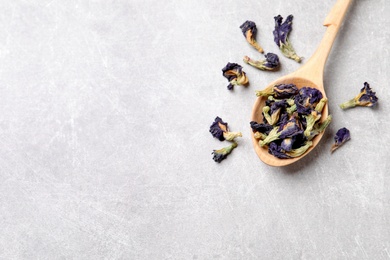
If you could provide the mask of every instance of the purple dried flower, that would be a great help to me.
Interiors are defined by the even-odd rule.
[[[300,123],[296,118],[293,118],[289,120],[284,124],[279,126],[278,134],[279,132],[279,138],[282,139],[289,137],[292,137],[296,135],[304,133]]]
[[[286,100],[280,100],[282,101],[273,102],[270,108],[269,115],[270,115],[270,119],[269,123],[272,125],[274,125],[278,123],[280,116],[281,112],[288,106],[288,104]]]
[[[233,149],[237,147],[237,143],[235,142],[234,141],[231,145],[218,150],[213,150],[212,155],[213,153],[213,159],[214,161],[219,163],[223,160],[227,158],[227,156],[231,153]]]
[[[242,70],[242,66],[236,63],[232,63],[228,62],[226,66],[222,69],[223,75],[226,79],[227,78],[230,84],[226,87],[230,90],[231,90],[233,89],[234,85],[244,85],[248,83],[248,79],[245,72]]]
[[[281,146],[280,146],[275,142],[271,142],[269,145],[269,147],[268,152],[278,158],[283,159],[287,159],[291,158],[290,156],[286,155],[284,150],[283,150]]]
[[[284,23],[281,22],[283,22],[283,18],[281,15],[277,15],[279,16],[274,17],[275,21],[275,30],[273,31],[274,39],[275,43],[277,44],[284,55],[289,58],[293,59],[298,62],[301,62],[301,57],[298,56],[295,51],[288,39],[288,34],[291,32],[292,28],[292,24],[293,16],[289,15],[286,19]]]
[[[283,150],[286,151],[291,151],[292,149],[293,143],[293,139],[292,137],[290,138],[286,138],[282,140],[281,145],[280,145]]]
[[[299,90],[299,94],[295,96],[295,104],[297,108],[297,112],[301,114],[306,115],[310,114],[313,109],[315,109],[315,108],[317,104],[323,97],[322,93],[317,89],[308,87],[304,87]]]
[[[280,84],[272,86],[271,86],[261,91],[256,91],[256,95],[259,96],[272,96],[275,98],[280,99],[289,98],[295,95],[299,92],[298,88],[293,84]]]
[[[252,66],[261,70],[266,70],[270,71],[276,69],[279,65],[279,59],[277,55],[272,53],[265,54],[266,60],[260,60],[258,61],[254,60],[247,56],[244,57],[243,61],[248,64]]]
[[[334,138],[335,142],[332,146],[331,148],[331,152],[333,152],[341,146],[346,142],[351,139],[350,132],[347,128],[344,127],[340,129],[336,132],[336,134]]]
[[[251,129],[252,127],[253,132],[258,132],[266,134],[270,134],[268,133],[274,128],[271,125],[262,123],[258,123],[254,121],[251,121],[250,123]]]
[[[372,90],[367,82],[364,82],[364,86],[356,97],[340,105],[341,108],[344,109],[351,108],[357,106],[362,106],[371,107],[377,104],[378,100],[376,93],[372,91]]]
[[[217,116],[215,119],[215,120],[210,127],[210,132],[213,136],[215,138],[219,139],[220,141],[224,141],[225,139],[223,135],[223,133],[228,131],[228,123],[223,122],[221,118]]]
[[[244,36],[249,44],[252,46],[257,50],[262,53],[264,52],[262,47],[258,44],[255,38],[256,38],[257,28],[256,29],[256,25],[253,21],[249,21],[244,22],[240,27]]]
[[[235,137],[241,137],[243,133],[239,132],[229,132],[228,125],[227,123],[223,122],[221,118],[217,116],[215,119],[215,120],[210,127],[210,132],[213,136],[213,137],[218,139],[221,141],[227,140],[230,141],[234,140]]]

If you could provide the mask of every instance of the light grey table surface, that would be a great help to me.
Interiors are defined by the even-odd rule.
[[[256,89],[261,89],[277,78],[298,69],[301,65],[282,56],[273,40],[274,16],[294,14],[293,29],[290,38],[298,54],[310,58],[325,32],[322,22],[336,1],[265,1],[160,1],[140,0],[118,1],[3,1],[0,6],[0,259],[390,259],[389,205],[390,165],[389,80],[390,0],[354,0],[327,62],[324,79],[333,121],[317,148],[300,162],[281,168],[267,166],[259,160],[252,147],[249,124]],[[254,20],[258,26],[258,40],[265,50],[279,55],[282,65],[278,72],[262,72],[242,63],[243,56],[263,57],[246,43],[239,27],[245,20]],[[231,130],[244,133],[236,150],[221,164],[213,162],[211,152],[226,145],[213,138],[207,130],[217,115],[229,123]],[[377,93],[380,102],[377,108],[357,108],[343,112],[337,105],[358,93],[366,80]],[[227,81],[220,72],[228,61],[242,64],[250,80],[249,87],[236,87],[231,93],[226,89]],[[342,127],[350,128],[352,139],[332,155],[329,151],[335,132]]]

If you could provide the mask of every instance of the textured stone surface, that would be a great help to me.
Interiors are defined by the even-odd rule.
[[[111,1],[0,1],[0,259],[386,259],[390,258],[389,205],[390,164],[389,77],[390,2],[386,0],[356,0],[350,10],[326,65],[325,84],[333,121],[318,147],[301,161],[286,168],[273,168],[265,165],[257,157],[252,147],[249,124],[252,106],[255,100],[254,90],[261,89],[276,78],[296,70],[300,65],[280,55],[282,66],[278,72],[262,72],[243,64],[242,57],[246,55],[260,59],[260,55],[246,43],[239,27],[245,20],[254,20],[258,26],[258,40],[267,52],[280,53],[273,41],[273,16],[293,14],[295,18],[290,39],[298,54],[308,58],[313,54],[325,31],[321,24],[335,1],[265,1],[153,1],[149,0]],[[231,130],[244,132],[238,147],[222,164],[213,163],[211,152],[226,145],[211,137],[208,127],[217,115],[230,123]],[[376,109],[360,108],[343,111],[337,105],[357,94],[367,80],[379,97],[379,105]],[[242,63],[250,81],[248,88],[238,87],[232,92],[226,90],[227,82],[220,71],[228,61]],[[341,127],[350,128],[352,139],[332,155],[329,151],[334,133]]]

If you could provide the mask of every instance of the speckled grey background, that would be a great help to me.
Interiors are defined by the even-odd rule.
[[[92,1],[10,1],[2,0],[0,7],[0,259],[390,259],[389,205],[390,165],[389,80],[390,0],[355,0],[333,47],[325,72],[325,84],[333,121],[318,147],[300,162],[284,168],[269,167],[258,159],[252,147],[249,125],[252,106],[255,100],[254,91],[281,76],[296,70],[300,65],[281,56],[282,68],[276,72],[263,72],[244,65],[251,84],[247,88],[237,87],[232,93],[226,90],[227,82],[220,73],[227,61],[240,63],[244,54],[260,59],[260,55],[246,43],[238,27],[248,18],[258,24],[258,40],[267,52],[280,53],[273,41],[273,16],[294,14],[294,28],[290,38],[299,55],[309,58],[315,50],[325,30],[322,23],[335,1],[276,0],[238,1],[154,1],[148,0]],[[221,165],[212,161],[211,151],[226,145],[212,138],[207,129],[217,114],[229,123],[232,130],[244,132],[238,147]],[[343,111],[337,105],[357,94],[365,81],[370,83],[380,100],[377,109],[361,108]],[[332,155],[329,151],[334,133],[343,125],[351,130],[352,140]]]

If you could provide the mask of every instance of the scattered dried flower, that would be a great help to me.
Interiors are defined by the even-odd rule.
[[[347,128],[344,127],[340,129],[336,132],[336,134],[334,138],[335,142],[332,146],[331,148],[331,152],[333,152],[341,146],[346,142],[351,139],[350,132]]]
[[[242,137],[242,133],[240,132],[229,132],[228,125],[228,123],[223,122],[223,120],[219,117],[217,116],[214,121],[210,127],[210,132],[213,136],[213,137],[218,139],[221,141],[227,140],[230,141],[234,140],[237,137]]]
[[[245,72],[242,70],[242,66],[236,63],[232,63],[228,62],[226,66],[222,69],[223,75],[224,77],[228,79],[229,83],[228,87],[227,85],[228,90],[232,90],[234,87],[234,85],[244,85],[248,83],[248,79]]]
[[[257,29],[256,24],[252,21],[247,20],[247,21],[243,23],[240,27],[244,36],[249,44],[255,48],[257,50],[262,53],[264,52],[263,49],[258,43],[255,38],[256,38]]]
[[[292,29],[292,24],[293,16],[289,15],[286,19],[284,23],[282,23],[283,19],[282,15],[277,15],[279,16],[274,17],[275,21],[275,30],[273,31],[274,39],[275,42],[279,47],[281,51],[284,55],[285,56],[298,62],[298,63],[301,62],[301,57],[298,56],[295,51],[288,39],[288,35]]]
[[[266,60],[259,60],[259,61],[251,59],[250,57],[246,56],[243,59],[244,62],[252,66],[261,70],[265,70],[269,71],[274,70],[279,66],[279,59],[277,55],[272,53],[269,53],[265,55]]]
[[[360,106],[371,107],[377,104],[378,100],[376,93],[372,91],[372,90],[367,82],[365,82],[363,87],[358,95],[352,99],[348,101],[341,104],[340,107],[343,109],[351,108],[356,106]]]
[[[233,149],[237,147],[237,143],[235,142],[232,143],[232,144],[228,146],[218,150],[214,150],[212,153],[213,155],[213,159],[214,161],[219,163],[223,160],[231,153]]]

